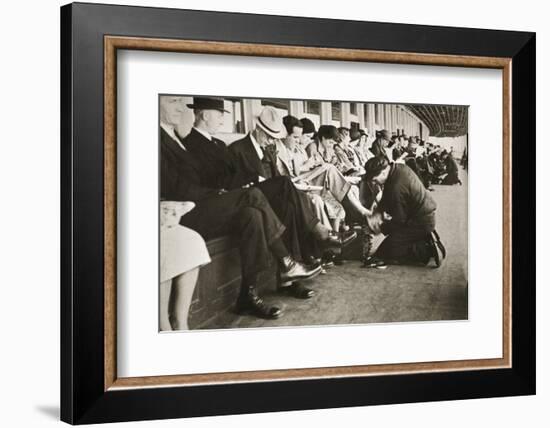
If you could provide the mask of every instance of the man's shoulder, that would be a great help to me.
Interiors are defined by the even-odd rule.
[[[393,165],[394,169],[394,173],[395,181],[399,182],[403,182],[408,181],[406,182],[414,181],[418,178],[415,172],[407,165],[403,163],[394,163]]]
[[[188,134],[183,137],[180,138],[180,139],[183,143],[191,141],[192,142],[200,140],[201,138],[205,138],[204,136],[192,128]]]
[[[163,144],[165,142],[169,142],[173,141],[173,137],[171,137],[167,131],[161,126],[159,127],[160,133],[160,140]]]
[[[240,151],[244,150],[251,141],[249,136],[248,134],[243,137],[235,141],[228,146],[230,150],[235,151]]]
[[[177,143],[161,126],[160,131],[160,150],[163,155],[168,155],[177,156],[182,152],[181,148],[177,147]]]
[[[403,174],[409,175],[410,174],[415,174],[413,170],[407,165],[403,163],[394,163],[394,166],[396,173],[400,175]]]

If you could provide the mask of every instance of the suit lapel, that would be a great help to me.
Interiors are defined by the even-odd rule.
[[[278,159],[283,165],[286,170],[287,174],[285,174],[290,176],[297,175],[297,171],[294,171],[291,158],[291,153],[289,149],[285,146],[283,142],[277,141],[276,145],[278,152]]]
[[[246,137],[243,147],[245,149],[244,153],[252,171],[258,174],[258,175],[265,176],[265,171],[264,171],[262,162],[257,153],[249,134]]]

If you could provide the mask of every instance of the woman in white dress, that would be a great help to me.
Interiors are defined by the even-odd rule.
[[[196,232],[179,224],[181,217],[194,208],[195,204],[191,202],[162,201],[160,205],[160,330],[183,330],[188,329],[188,316],[193,294],[198,276],[200,267],[211,261],[203,238]]]

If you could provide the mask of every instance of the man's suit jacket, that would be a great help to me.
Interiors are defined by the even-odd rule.
[[[277,169],[275,156],[267,151],[263,161],[260,159],[251,139],[250,134],[247,134],[245,137],[232,143],[229,148],[237,162],[238,170],[244,174],[252,178],[251,182],[257,182],[259,177],[269,178],[280,175]]]
[[[223,141],[214,138],[210,140],[193,128],[189,134],[181,140],[183,144],[197,160],[201,182],[205,186],[213,188],[231,190],[254,181],[247,172],[242,170],[239,163]]]
[[[263,223],[266,236],[269,241],[281,235],[282,225],[271,209],[267,201],[248,189],[237,189],[220,195],[219,190],[204,186],[201,180],[201,174],[202,164],[188,150],[184,150],[172,137],[161,128],[160,142],[161,172],[161,198],[165,200],[188,201],[196,201],[196,207],[181,217],[180,224],[196,231],[206,240],[229,234],[237,234],[241,239],[239,223],[235,220],[241,217],[242,208],[252,206],[263,212]],[[248,262],[247,266],[256,269],[263,260],[267,260],[266,248],[259,248],[257,240],[253,239],[243,241],[242,246],[249,256],[245,258]]]
[[[201,185],[200,172],[200,166],[195,158],[189,152],[182,149],[176,141],[165,131],[161,127],[160,132],[160,187],[161,199],[165,200],[186,201],[197,201],[217,194],[217,190]]]

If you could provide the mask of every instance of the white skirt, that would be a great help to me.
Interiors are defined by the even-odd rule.
[[[198,233],[191,229],[176,224],[172,226],[161,226],[160,235],[160,281],[164,282],[192,269],[208,264],[211,260],[204,240]]]

